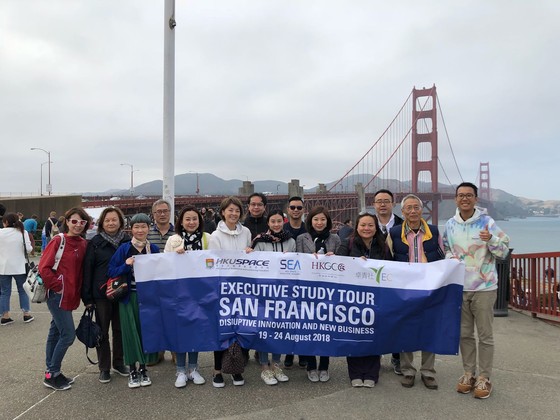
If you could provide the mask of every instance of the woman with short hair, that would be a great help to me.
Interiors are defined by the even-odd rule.
[[[120,317],[118,301],[109,300],[106,295],[106,284],[109,278],[107,272],[110,260],[120,245],[130,240],[129,235],[124,232],[124,216],[121,210],[115,207],[107,207],[102,211],[98,221],[97,234],[88,242],[84,263],[84,276],[81,294],[85,307],[95,307],[97,321],[102,330],[102,338],[96,350],[98,358],[99,378],[100,383],[108,383],[111,379],[111,346],[112,348],[112,361],[113,371],[122,376],[129,376],[129,370],[124,364]],[[109,338],[109,330],[111,326],[112,347]]]

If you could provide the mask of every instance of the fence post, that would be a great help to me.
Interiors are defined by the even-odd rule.
[[[511,254],[514,248],[510,248],[508,255],[502,259],[496,259],[496,267],[498,278],[497,298],[494,307],[494,317],[508,317],[508,305],[510,285],[509,283],[510,271],[510,266]]]

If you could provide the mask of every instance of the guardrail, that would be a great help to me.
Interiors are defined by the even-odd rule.
[[[560,265],[560,252],[552,252],[548,253],[512,254],[510,264],[510,294],[509,305],[514,308],[531,312],[534,317],[540,317],[560,321],[560,290],[558,269]]]

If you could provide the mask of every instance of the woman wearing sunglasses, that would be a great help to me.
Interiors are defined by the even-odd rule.
[[[91,221],[89,215],[81,208],[75,208],[68,210],[64,216],[63,233],[56,236],[49,242],[39,264],[39,273],[48,292],[47,305],[52,317],[46,345],[46,369],[43,384],[47,387],[57,390],[65,390],[70,388],[74,380],[65,376],[61,371],[62,361],[68,349],[75,339],[75,329],[72,312],[79,307],[82,282],[82,269],[87,243],[84,238],[87,227]],[[53,270],[56,255],[61,245],[64,237],[64,249],[57,268]]]

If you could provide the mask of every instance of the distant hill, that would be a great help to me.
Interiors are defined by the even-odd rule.
[[[555,214],[560,214],[560,200],[547,201],[517,197],[499,189],[491,189],[494,211],[499,218],[530,216],[534,214],[540,215]],[[198,173],[198,180],[199,194],[204,195],[236,195],[243,182],[239,179],[225,180],[210,173]],[[175,176],[175,195],[196,195],[197,183],[197,173],[186,173]],[[403,182],[392,179],[388,180],[379,179],[374,181],[367,187],[366,192],[374,192],[381,188],[388,188],[394,191],[405,191],[410,190],[410,182]],[[284,194],[288,194],[288,184],[282,181],[272,180],[253,181],[256,192],[266,192]],[[163,181],[155,180],[135,186],[135,196],[142,195],[148,196],[160,195],[163,188]],[[372,174],[350,175],[339,188],[343,191],[354,191],[354,186],[357,182],[367,183],[373,176]],[[440,215],[447,217],[453,214],[455,209],[455,204],[453,200],[444,200],[440,206]],[[130,190],[122,190],[112,189],[104,192],[103,195],[128,195]],[[454,193],[454,186],[439,183],[439,191]],[[427,183],[419,183],[420,191],[431,191],[431,185]],[[327,190],[336,184],[337,180],[325,183]],[[312,193],[316,191],[318,186],[306,188],[305,192]]]

